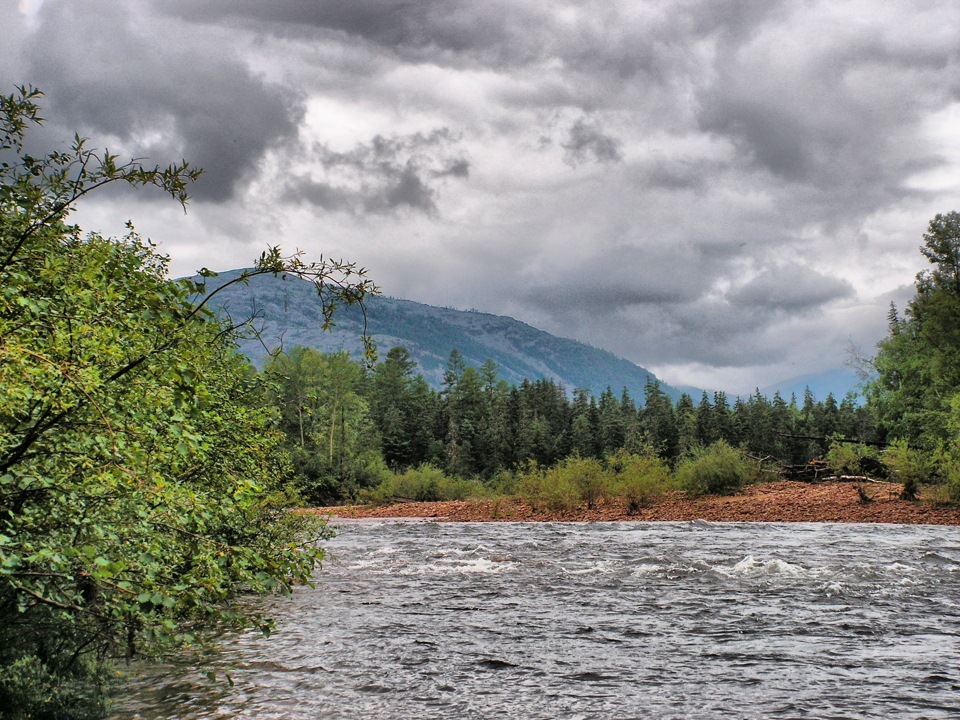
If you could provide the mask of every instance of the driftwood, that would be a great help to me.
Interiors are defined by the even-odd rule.
[[[884,448],[888,447],[890,443],[883,441],[866,440],[857,438],[849,438],[835,435],[829,436],[818,436],[787,433],[777,433],[778,436],[793,439],[815,441],[827,446],[833,442],[864,445]]]
[[[821,482],[836,474],[831,467],[822,461],[815,460],[808,463],[797,465],[785,465],[781,467],[780,476],[784,479],[805,482]]]
[[[839,473],[826,462],[822,460],[814,460],[806,464],[781,466],[780,477],[784,479],[806,482],[880,482],[887,479],[889,475],[886,466],[878,460],[868,457],[862,457],[859,462],[862,475],[850,475]]]
[[[842,475],[826,479],[843,482],[864,482],[875,483],[882,482],[880,480],[866,476]]]

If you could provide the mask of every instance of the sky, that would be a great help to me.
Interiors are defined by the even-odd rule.
[[[170,256],[172,275],[249,266],[268,245],[358,262],[388,296],[505,315],[625,356],[668,382],[738,392],[844,365],[853,350],[869,357],[886,330],[888,304],[905,305],[925,261],[918,251],[932,216],[960,208],[960,4],[953,0],[590,0],[546,3],[541,0],[0,0],[0,93],[27,82],[42,89],[45,126],[33,142],[60,147],[77,131],[95,146],[162,165],[184,158],[206,171],[194,187],[187,214],[160,193],[105,192],[85,200],[73,218],[85,228],[119,236],[128,218]]]

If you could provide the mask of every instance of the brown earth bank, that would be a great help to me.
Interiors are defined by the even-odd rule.
[[[631,515],[621,498],[602,502],[592,509],[584,507],[572,512],[557,513],[535,508],[514,497],[440,502],[407,502],[384,506],[346,506],[317,508],[312,511],[338,518],[420,518],[446,522],[530,521],[690,521],[698,519],[721,522],[835,522],[960,525],[960,508],[938,506],[923,500],[913,502],[900,499],[901,485],[892,483],[872,483],[861,486],[871,500],[863,501],[855,483],[845,482],[808,483],[792,481],[777,481],[750,486],[740,494],[732,496],[713,496],[691,499],[680,493],[671,493],[664,499]]]

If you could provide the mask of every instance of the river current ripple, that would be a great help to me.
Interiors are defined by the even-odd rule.
[[[234,683],[212,682],[178,664],[140,666],[115,710],[115,718],[619,718],[817,718],[960,718],[960,528],[882,525],[687,523],[542,523],[441,524],[429,522],[340,521],[315,589],[299,588],[292,599],[270,601],[279,632],[268,640],[254,633],[224,637],[213,665],[219,674],[228,671]]]

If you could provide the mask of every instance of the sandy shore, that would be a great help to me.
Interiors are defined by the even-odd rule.
[[[422,503],[410,502],[378,507],[370,506],[349,506],[318,508],[314,511],[342,518],[422,518],[448,522],[525,521],[688,521],[697,519],[733,522],[841,522],[960,525],[960,508],[939,507],[923,501],[910,502],[899,499],[901,485],[889,483],[867,484],[865,489],[873,499],[869,502],[862,502],[854,483],[829,482],[813,484],[799,482],[779,481],[751,486],[737,496],[691,499],[674,492],[660,502],[631,515],[622,502],[613,500],[590,510],[585,508],[569,513],[553,513],[537,510],[513,498]]]

